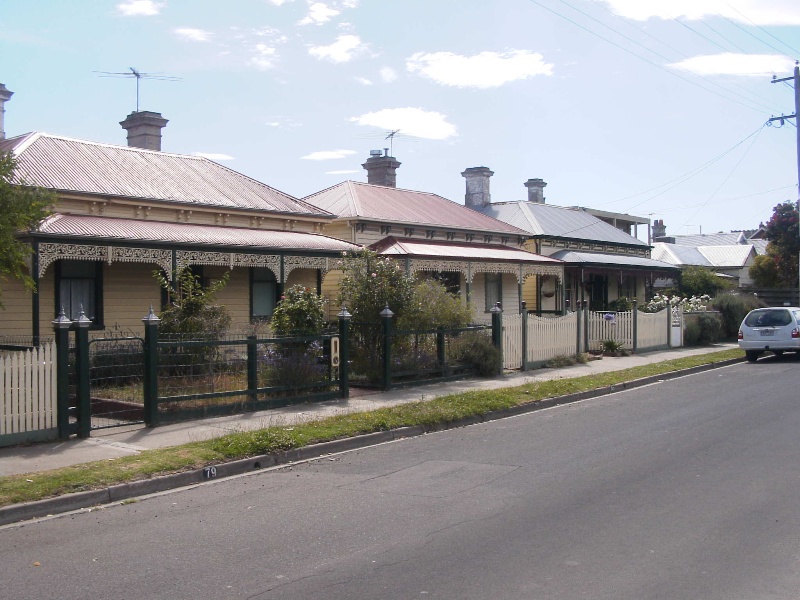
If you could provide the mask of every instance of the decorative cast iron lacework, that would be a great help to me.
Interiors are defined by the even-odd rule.
[[[171,280],[172,260],[171,252],[167,250],[75,244],[40,243],[38,251],[39,261],[39,277],[43,276],[48,266],[57,260],[81,260],[114,262],[149,263],[155,264],[162,268]]]
[[[315,269],[319,269],[322,273],[323,278],[331,269],[328,257],[298,256],[284,256],[284,280],[288,280],[289,275],[293,270],[298,268]]]
[[[270,269],[278,278],[280,273],[280,257],[275,255],[267,255],[220,252],[192,251],[176,251],[176,261],[178,269],[191,265],[221,266],[231,269],[235,267],[264,267]]]
[[[411,260],[410,265],[410,274],[419,271],[446,272],[459,272],[463,274],[468,282],[472,282],[476,273],[506,273],[515,275],[518,282],[524,280],[533,275],[548,275],[553,276],[560,281],[563,273],[561,266],[511,263],[504,263],[434,260],[429,261],[421,260]]]

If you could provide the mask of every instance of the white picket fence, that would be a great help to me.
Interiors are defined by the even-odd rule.
[[[590,350],[598,350],[602,349],[604,341],[613,341],[622,344],[622,348],[633,350],[633,314],[631,310],[626,312],[589,312],[588,332],[589,346]]]
[[[668,334],[666,318],[664,311],[656,313],[647,313],[639,312],[637,323],[637,336],[638,347],[642,349],[664,347],[668,345]]]
[[[528,317],[528,346],[527,357],[529,363],[543,363],[556,356],[568,356],[577,354],[578,313],[570,313],[564,316],[554,317],[538,317],[532,315]]]
[[[48,342],[37,348],[19,351],[4,351],[0,357],[0,435],[15,434],[56,428],[56,381],[55,342]]]

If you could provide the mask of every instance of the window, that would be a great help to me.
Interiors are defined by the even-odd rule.
[[[502,302],[502,274],[496,273],[485,273],[485,310],[489,311],[495,306],[497,302]]]
[[[71,320],[77,320],[82,308],[85,315],[97,325],[102,326],[101,278],[102,270],[102,263],[90,261],[60,260],[56,266],[56,314],[63,308],[66,316]]]
[[[460,282],[461,274],[458,272],[437,272],[433,274],[433,279],[434,279],[442,283],[450,294],[459,295],[461,287]]]
[[[277,282],[274,274],[270,269],[257,267],[251,269],[251,318],[264,318],[272,316],[277,300]]]

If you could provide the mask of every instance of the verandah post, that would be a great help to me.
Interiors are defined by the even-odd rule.
[[[382,325],[383,342],[382,365],[382,389],[386,390],[390,389],[391,381],[391,338],[392,318],[394,314],[389,308],[388,303],[385,308],[380,314]]]
[[[145,328],[144,347],[144,416],[145,424],[149,427],[156,427],[158,416],[158,330],[160,319],[155,315],[151,306],[148,314],[142,319]]]
[[[58,436],[62,441],[70,438],[69,414],[69,332],[72,322],[66,315],[62,306],[58,318],[52,322],[55,334],[56,354],[56,407]]]

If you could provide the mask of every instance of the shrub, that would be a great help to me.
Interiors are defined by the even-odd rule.
[[[713,344],[719,341],[722,330],[722,320],[717,313],[700,312],[685,315],[684,345],[689,346],[700,346]]]
[[[320,361],[323,355],[322,345],[317,341],[301,346],[286,347],[282,344],[267,345],[259,362],[260,366],[260,377],[262,385],[286,387],[286,395],[296,395],[304,391],[308,392],[312,391],[313,384],[325,382],[327,374],[327,366]]]
[[[405,309],[397,319],[397,330],[431,330],[438,327],[451,328],[460,328],[465,327],[473,321],[473,311],[470,305],[466,304],[459,296],[448,292],[444,284],[436,280],[427,279],[413,283],[411,298]]]
[[[609,355],[615,356],[622,355],[627,355],[623,347],[623,343],[615,340],[610,339],[602,341],[602,350],[604,354]]]
[[[324,326],[324,316],[325,300],[315,292],[303,286],[295,285],[288,289],[281,298],[274,310],[271,323],[275,334],[279,336],[309,336],[322,334]]]
[[[559,355],[552,358],[545,362],[544,366],[547,368],[561,368],[575,365],[578,361],[576,356],[568,355]]]
[[[728,281],[720,277],[708,268],[700,266],[688,266],[681,270],[681,276],[678,289],[681,294],[685,296],[695,296],[708,295],[713,296],[722,291],[730,288],[732,284]]]
[[[622,312],[626,312],[632,310],[633,304],[629,298],[625,297],[621,297],[609,303],[609,309],[613,311]]]
[[[353,318],[353,322],[370,323],[380,323],[380,312],[388,305],[397,320],[401,318],[406,307],[410,303],[413,293],[414,279],[404,272],[396,261],[380,256],[374,251],[365,249],[356,252],[346,253],[342,261],[341,293],[339,298],[340,304],[346,305]]]
[[[726,339],[734,339],[737,337],[740,324],[749,311],[753,309],[768,306],[763,301],[751,294],[739,294],[735,293],[721,295],[714,299],[711,303],[710,307],[719,312],[722,318],[721,335]]]
[[[456,362],[470,366],[480,377],[490,377],[502,373],[502,352],[494,346],[490,337],[476,332],[468,332],[460,336],[451,343],[451,355]]]

